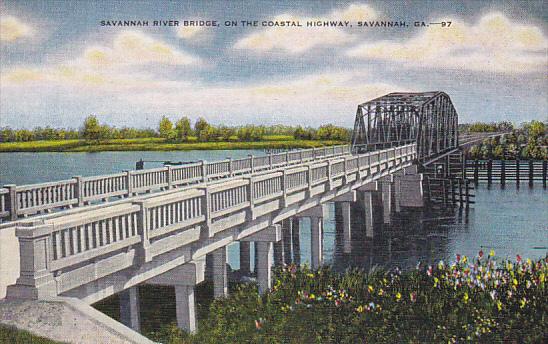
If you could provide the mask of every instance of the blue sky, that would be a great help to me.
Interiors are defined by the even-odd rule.
[[[175,119],[183,115],[196,119],[201,116],[216,124],[296,124],[317,126],[327,122],[352,127],[357,104],[389,92],[444,90],[450,95],[459,113],[461,122],[507,120],[517,123],[533,119],[546,120],[548,107],[546,9],[542,1],[383,1],[358,2],[336,1],[254,1],[247,2],[201,1],[8,1],[0,3],[1,74],[0,79],[0,126],[23,127],[46,126],[78,127],[86,115],[95,114],[103,122],[119,126],[155,127],[163,114]],[[221,26],[212,28],[179,27],[101,27],[101,20],[217,20]],[[353,26],[345,28],[267,28],[260,25],[264,21],[348,20]],[[407,21],[409,28],[358,28],[357,21]],[[259,27],[224,27],[224,20],[259,20]],[[452,21],[451,27],[413,27],[415,21],[433,22]]]

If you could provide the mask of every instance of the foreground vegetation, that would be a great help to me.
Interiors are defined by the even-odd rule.
[[[316,271],[289,265],[277,271],[273,290],[260,298],[253,286],[242,285],[227,298],[211,303],[207,317],[199,322],[199,332],[192,336],[184,334],[172,324],[147,335],[164,343],[367,343],[442,343],[471,342],[494,343],[541,343],[548,335],[548,296],[546,292],[546,275],[548,271],[548,258],[537,261],[523,260],[498,262],[494,260],[494,252],[485,255],[481,252],[473,259],[457,256],[456,261],[449,264],[442,262],[435,266],[418,265],[415,271],[402,272],[398,270],[365,272],[354,270],[338,275],[326,268]]]
[[[45,338],[34,335],[26,331],[17,329],[10,326],[0,325],[0,343],[21,344],[30,344],[28,343],[37,344],[58,344],[59,342],[55,341]]]

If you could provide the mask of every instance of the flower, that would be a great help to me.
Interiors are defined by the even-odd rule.
[[[364,306],[361,305],[357,307],[356,310],[358,313],[363,313],[365,309]]]
[[[460,254],[457,254],[456,257],[457,263],[460,262],[461,258]]]
[[[502,303],[500,300],[496,302],[497,308],[500,312],[502,309]]]
[[[431,276],[433,271],[433,270],[432,266],[428,266],[427,273],[428,276]]]
[[[258,330],[262,329],[263,325],[263,321],[262,321],[263,319],[261,318],[257,320],[255,320],[255,326],[257,330]]]
[[[521,263],[522,259],[520,255],[518,254],[516,257],[517,262],[520,263]]]
[[[520,301],[520,308],[524,308],[526,304],[526,302],[527,302],[525,298],[522,298]]]
[[[368,284],[368,289],[369,293],[373,293],[374,289],[373,286],[369,285]]]
[[[410,300],[413,302],[415,302],[417,298],[416,294],[415,292],[411,292],[410,295]]]
[[[469,297],[468,292],[465,292],[463,298],[464,303],[467,303],[469,301]]]
[[[342,302],[341,300],[337,299],[336,301],[335,299],[335,304],[336,306],[340,306]]]
[[[494,249],[491,249],[489,253],[490,258],[491,257],[495,256],[495,252]]]
[[[482,259],[484,254],[482,250],[481,249],[478,253],[479,260],[480,259]]]
[[[401,293],[399,292],[397,292],[395,296],[398,301],[401,299]]]

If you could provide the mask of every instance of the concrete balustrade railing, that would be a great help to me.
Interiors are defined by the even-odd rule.
[[[142,193],[167,189],[199,182],[204,182],[210,179],[226,178],[247,173],[255,172],[332,156],[348,154],[351,150],[349,145],[328,147],[317,149],[307,149],[255,157],[251,155],[247,158],[234,160],[230,159],[213,162],[203,162],[143,170],[135,170],[100,176],[83,177],[77,176],[69,180],[19,186],[15,185],[6,185],[0,191],[0,220],[16,220],[20,217],[67,208],[86,205],[91,202],[106,201],[114,197],[129,197]]]
[[[40,220],[34,219],[23,221],[16,228],[16,235],[19,240],[21,256],[20,276],[12,292],[19,296],[37,298],[59,294],[124,269],[149,262],[156,256],[211,236],[228,227],[213,225],[236,213],[244,211],[248,220],[282,209],[291,195],[307,190],[307,197],[321,185],[326,185],[321,192],[346,184],[350,175],[355,180],[391,172],[393,167],[400,167],[416,158],[415,145],[410,145],[356,156],[336,157],[338,153],[333,147],[325,152],[335,157],[327,161],[311,162],[259,174],[163,194],[139,200],[131,200],[95,209]],[[173,168],[155,169],[150,173],[139,171],[132,175],[139,181],[134,190],[142,188],[144,184],[166,186],[168,182],[166,171],[173,172]],[[227,160],[215,166],[211,172],[226,173]],[[103,189],[109,192],[116,192],[111,184]]]

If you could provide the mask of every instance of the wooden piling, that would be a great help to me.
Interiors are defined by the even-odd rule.
[[[492,183],[492,159],[489,159],[487,162],[487,177],[488,185],[491,185]]]
[[[502,160],[501,163],[501,172],[500,179],[501,185],[504,185],[505,183],[506,178],[505,167],[505,160]]]
[[[479,181],[479,160],[477,159],[475,159],[474,164],[474,183],[476,183],[476,185]]]
[[[534,176],[533,171],[534,173],[533,164],[533,160],[529,160],[529,186],[533,186],[534,180]]]

